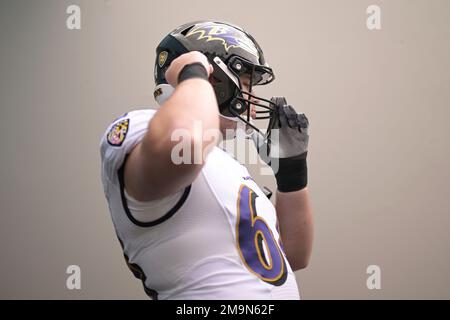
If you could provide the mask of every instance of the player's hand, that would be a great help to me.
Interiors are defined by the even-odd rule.
[[[166,72],[165,77],[167,81],[171,86],[176,87],[178,83],[178,77],[180,72],[186,65],[199,62],[203,64],[208,73],[208,77],[213,71],[213,67],[209,62],[207,58],[203,53],[196,51],[193,51],[186,53],[173,60]]]
[[[274,97],[270,99],[276,106],[278,116],[272,118],[269,127],[271,131],[278,129],[278,139],[272,132],[271,137],[270,156],[273,158],[288,158],[303,155],[306,159],[306,154],[308,150],[309,134],[308,136],[309,121],[304,114],[298,114],[292,106],[288,105],[286,99],[283,97]]]
[[[274,97],[270,100],[274,103],[274,114],[269,123],[268,133],[265,138],[259,133],[255,132],[252,136],[261,159],[271,166],[275,174],[279,190],[285,192],[299,190],[305,186],[307,181],[306,165],[309,137],[308,132],[309,126],[309,122],[307,118],[304,114],[298,114],[292,106],[288,105],[285,97]]]
[[[269,123],[269,130],[266,140],[262,135],[255,132],[253,139],[260,155],[267,163],[272,158],[287,158],[299,156],[305,154],[308,150],[309,134],[308,136],[309,121],[304,114],[297,114],[293,107],[289,105],[284,97],[274,97],[270,99],[275,105],[275,115],[271,119]]]

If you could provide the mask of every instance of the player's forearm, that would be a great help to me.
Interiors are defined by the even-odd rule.
[[[149,124],[152,130],[149,130],[145,138],[155,153],[170,154],[174,146],[180,143],[180,138],[185,143],[193,147],[196,145],[201,146],[201,150],[203,155],[208,151],[207,147],[213,144],[218,140],[212,138],[208,133],[219,133],[219,113],[216,98],[212,86],[206,81],[202,79],[189,79],[179,84],[171,97],[161,107]]]
[[[181,126],[193,132],[195,126],[200,123],[203,131],[219,129],[219,112],[215,95],[212,85],[207,81],[200,79],[189,79],[179,84],[176,89],[172,97],[167,101],[167,105],[164,108],[164,114],[171,119],[176,119],[177,125]]]
[[[308,189],[306,188],[299,191],[285,193],[277,191],[276,204],[276,208],[279,224],[282,241],[286,255],[291,266],[294,271],[305,268],[308,265],[312,250],[314,230],[312,209]]]

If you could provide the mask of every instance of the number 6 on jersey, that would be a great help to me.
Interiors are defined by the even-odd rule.
[[[239,192],[237,207],[237,215],[236,234],[238,250],[243,262],[249,271],[265,282],[279,287],[285,283],[287,276],[286,263],[282,252],[270,228],[262,217],[257,215],[255,201],[258,196],[252,189],[245,185],[241,185]]]

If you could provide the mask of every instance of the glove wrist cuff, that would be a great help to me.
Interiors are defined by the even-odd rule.
[[[307,170],[306,151],[301,157],[291,158],[279,158],[279,166],[278,170],[275,174],[278,190],[281,192],[291,192],[298,191],[305,188],[307,185],[308,180],[307,177]]]

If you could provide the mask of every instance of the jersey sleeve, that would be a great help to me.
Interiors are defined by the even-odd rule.
[[[118,184],[118,177],[117,172],[121,167],[126,157],[137,144],[142,140],[148,129],[148,125],[155,112],[154,110],[136,110],[128,113],[116,119],[107,129],[102,137],[100,147],[102,170],[102,178],[105,188],[109,184]]]

